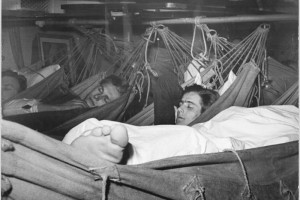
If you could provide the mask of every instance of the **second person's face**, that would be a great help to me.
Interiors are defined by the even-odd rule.
[[[187,125],[191,123],[193,121],[199,116],[201,115],[201,111],[202,107],[201,104],[202,100],[200,96],[195,92],[190,92],[185,94],[184,94],[182,98],[178,108],[177,111],[176,125]]]
[[[1,100],[2,102],[14,96],[19,93],[20,87],[18,80],[16,78],[8,76],[4,76],[3,78],[2,76],[2,81],[1,90],[2,94],[1,95]]]
[[[110,83],[106,83],[99,86],[92,91],[91,92],[86,98],[85,100],[89,107],[98,107],[108,103],[120,97],[121,95],[117,88],[117,87]]]

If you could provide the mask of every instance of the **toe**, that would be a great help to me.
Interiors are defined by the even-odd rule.
[[[129,140],[127,130],[125,126],[121,125],[117,125],[113,127],[111,133],[111,141],[112,143],[117,145],[123,148],[127,146]]]
[[[110,134],[112,129],[111,128],[110,126],[106,126],[106,125],[102,127],[102,131],[103,135],[109,135]]]
[[[98,136],[98,137],[103,135],[102,127],[99,127],[92,129],[90,135],[97,136]]]

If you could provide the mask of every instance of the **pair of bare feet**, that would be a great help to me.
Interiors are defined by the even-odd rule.
[[[81,136],[74,140],[70,145],[74,147],[82,150],[89,154],[93,154],[100,158],[114,163],[118,163],[122,160],[124,151],[129,141],[128,134],[126,127],[122,125],[116,125],[111,127],[109,126],[98,127],[93,129],[85,136]]]

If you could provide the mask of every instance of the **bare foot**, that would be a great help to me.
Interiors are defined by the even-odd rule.
[[[89,134],[85,136],[81,136],[74,140],[70,145],[80,149],[81,149],[88,153],[93,154],[102,159],[115,163],[119,163],[122,159],[124,150],[128,143],[128,136],[127,129],[122,125],[116,125],[112,127],[107,126],[99,127],[92,130]]]

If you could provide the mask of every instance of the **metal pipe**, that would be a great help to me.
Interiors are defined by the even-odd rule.
[[[278,21],[297,21],[298,19],[298,15],[279,14],[275,14],[273,15],[256,15],[240,16],[220,17],[205,17],[185,18],[173,19],[144,22],[143,24],[151,25],[168,24],[204,24],[225,23],[230,23],[251,22],[257,22]]]
[[[272,15],[255,15],[241,16],[219,17],[204,17],[186,18],[172,19],[153,21],[141,23],[144,24],[148,25],[171,24],[204,24],[225,23],[229,23],[252,22],[257,22],[280,21],[297,21],[298,19],[298,15],[279,14],[276,14]],[[72,19],[68,20],[58,21],[48,20],[40,20],[35,22],[38,26],[42,27],[46,25],[108,25],[109,21],[108,20],[86,19],[87,20],[81,19]]]
[[[61,20],[57,21],[49,20],[40,20],[35,22],[36,25],[40,27],[42,27],[46,25],[71,25],[69,26],[74,25],[105,25],[109,24],[109,21],[107,20],[87,19],[89,20],[75,19],[71,19],[67,20]]]

